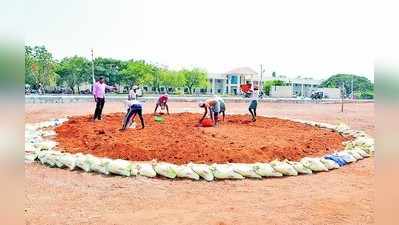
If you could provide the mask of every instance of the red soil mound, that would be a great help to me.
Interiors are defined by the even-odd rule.
[[[261,117],[257,117],[257,121],[246,124],[242,121],[248,121],[248,116],[238,115],[227,116],[225,122],[221,122],[218,128],[203,128],[194,126],[201,116],[200,114],[186,113],[173,114],[164,117],[165,123],[158,123],[154,121],[153,115],[144,115],[146,125],[145,129],[130,129],[124,132],[120,132],[122,113],[105,115],[102,121],[91,122],[89,117],[73,117],[67,122],[56,128],[57,135],[56,139],[59,143],[59,147],[65,151],[75,153],[80,152],[93,154],[97,156],[126,159],[134,161],[146,161],[154,159],[181,164],[191,162],[213,163],[238,162],[263,162],[278,159],[298,160],[305,156],[320,156],[342,148],[341,142],[348,139],[335,132],[282,119]],[[140,128],[140,124],[136,117],[136,122]]]

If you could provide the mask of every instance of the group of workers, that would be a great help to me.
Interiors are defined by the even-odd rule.
[[[138,87],[134,86],[129,92],[128,97],[128,101],[126,101],[126,105],[127,111],[124,117],[122,122],[122,126],[121,131],[125,130],[130,127],[134,119],[138,114],[143,130],[145,126],[143,116],[143,102],[137,100],[137,93]],[[214,126],[218,126],[219,120],[219,115],[222,114],[223,118],[222,117],[223,122],[225,118],[226,107],[225,103],[223,99],[217,96],[216,96],[199,103],[198,106],[204,109],[204,113],[202,117],[199,121],[200,124],[205,118],[209,112],[211,118]],[[109,86],[104,83],[104,78],[100,77],[93,87],[93,93],[96,104],[96,107],[93,119],[94,122],[96,119],[101,120],[101,116],[105,101],[105,89],[115,89],[115,87]],[[256,112],[259,96],[259,91],[257,87],[254,87],[254,89],[250,90],[251,94],[249,106],[249,111],[252,117],[252,121],[255,122],[256,120]],[[169,115],[168,96],[166,93],[159,96],[155,105],[154,114],[156,114],[159,107],[162,110],[166,109],[168,115]]]

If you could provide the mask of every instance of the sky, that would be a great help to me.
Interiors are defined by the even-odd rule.
[[[323,1],[311,0],[289,1],[233,0],[115,0],[111,1],[99,0],[71,0],[65,1],[43,0],[25,2],[25,45],[45,45],[57,59],[75,55],[90,57],[90,49],[94,49],[95,57],[110,57],[120,59],[144,59],[174,69],[200,67],[211,73],[221,73],[238,67],[247,66],[259,71],[262,63],[267,77],[274,71],[279,75],[310,77],[318,79],[325,79],[334,74],[347,73],[362,75],[373,80],[374,61],[371,30],[373,7],[371,1]]]

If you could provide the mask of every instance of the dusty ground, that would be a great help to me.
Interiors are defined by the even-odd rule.
[[[174,181],[159,179],[108,177],[79,172],[48,168],[37,164],[25,165],[25,192],[26,196],[25,217],[27,224],[205,224],[225,225],[234,224],[318,224],[322,225],[337,224],[374,224],[374,158],[370,158],[337,170],[308,176],[288,177],[277,179],[208,182],[196,182],[185,180]],[[374,114],[374,104],[349,104],[345,106],[345,113],[340,113],[340,105],[264,103],[259,106],[258,114],[315,120],[332,123],[344,122],[355,128],[364,130],[373,136],[375,131]],[[26,105],[26,122],[33,122],[66,115],[84,115],[92,112],[94,103],[77,103],[62,105]],[[191,111],[199,112],[195,103],[170,103],[173,112]],[[246,105],[241,103],[227,104],[227,110],[234,113],[246,113]],[[121,103],[106,103],[104,112],[116,112],[122,110]],[[146,104],[145,111],[151,113],[153,104]]]

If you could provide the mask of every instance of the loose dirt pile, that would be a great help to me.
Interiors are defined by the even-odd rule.
[[[129,129],[124,132],[119,131],[122,119],[122,113],[117,113],[104,116],[102,121],[92,122],[88,116],[73,117],[62,125],[56,128],[57,135],[56,139],[59,143],[59,147],[68,152],[75,153],[79,152],[92,154],[96,156],[125,159],[135,161],[146,161],[154,159],[179,164],[187,163],[191,161],[201,163],[252,162],[262,162],[277,159],[298,160],[305,156],[320,156],[342,148],[341,142],[349,139],[335,132],[291,121],[274,118],[258,117],[256,123],[249,122],[249,116],[237,115],[227,116],[225,121],[220,123],[219,128],[204,128],[195,126],[201,116],[200,114],[186,113],[171,114],[170,116],[164,116],[164,123],[156,123],[153,115],[144,115],[146,125],[145,129]]]

